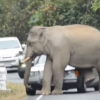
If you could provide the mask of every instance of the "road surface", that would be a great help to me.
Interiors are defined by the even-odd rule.
[[[13,71],[7,73],[7,82],[18,83],[24,84],[23,83],[23,79],[22,79],[19,77],[17,72],[15,71],[11,72]]]
[[[33,96],[29,96],[25,99],[28,100],[100,100],[100,94],[97,90],[97,92],[93,91],[95,90],[91,88],[92,89],[88,89],[87,93],[80,93],[80,94],[76,92],[76,89],[71,90],[67,91],[62,95],[54,95],[44,96],[39,94],[39,93],[38,91],[37,95]],[[19,83],[23,84],[23,79],[20,79],[17,72],[12,72],[14,73],[8,73],[7,76],[7,82]]]
[[[98,91],[96,92],[95,93],[94,89],[88,89],[88,92],[86,93],[80,93],[80,94],[76,92],[75,88],[74,90],[67,91],[67,92],[62,95],[53,95],[45,96],[41,95],[31,96],[27,97],[26,100],[100,100],[100,93]]]

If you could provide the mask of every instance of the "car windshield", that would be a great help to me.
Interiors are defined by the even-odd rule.
[[[17,40],[7,40],[5,41],[0,41],[0,49],[6,49],[19,48],[20,46]]]
[[[35,64],[36,64],[39,63],[37,64],[45,63],[46,59],[46,55],[41,55],[43,56],[39,56],[35,58]]]

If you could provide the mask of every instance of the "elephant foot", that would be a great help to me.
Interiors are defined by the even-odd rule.
[[[63,91],[62,90],[54,89],[52,92],[53,95],[58,94],[63,94]]]
[[[51,93],[52,92],[48,89],[42,89],[41,92],[42,95],[50,95]]]

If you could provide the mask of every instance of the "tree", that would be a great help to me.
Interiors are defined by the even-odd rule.
[[[93,10],[95,11],[100,10],[100,0],[94,0],[93,4],[92,5]]]
[[[38,25],[50,26],[57,25],[62,25],[75,24],[79,23],[77,24],[83,24],[90,25],[96,27],[100,29],[100,22],[99,18],[100,14],[97,13],[93,11],[92,7],[93,3],[93,0],[76,0],[78,1],[74,0],[49,0],[49,2],[47,1],[45,1],[45,4],[40,7],[42,9],[40,9],[34,13],[34,14],[31,18],[29,22],[31,26]]]
[[[0,3],[0,20],[1,18],[0,23],[1,23],[0,26],[0,36],[17,36],[20,40],[22,43],[25,39],[26,41],[27,35],[26,37],[28,30],[29,32],[29,27],[30,29],[28,22],[28,21],[30,18],[30,14],[27,9],[28,4],[28,0],[8,0],[10,1],[6,0],[1,0]]]
[[[60,25],[77,24],[84,24],[93,26],[99,29],[100,29],[100,1],[98,0],[0,0],[0,35],[1,37],[6,36],[17,36],[20,40],[22,42],[26,41],[27,35],[27,34],[32,26],[37,25],[51,26],[56,25]]]
[[[0,35],[1,37],[6,36],[17,36],[20,40],[22,42],[26,41],[27,35],[27,34],[29,31],[29,29],[33,26],[30,26],[28,22],[30,18],[34,13],[34,12],[38,10],[40,6],[41,5],[43,4],[45,0],[0,0]]]

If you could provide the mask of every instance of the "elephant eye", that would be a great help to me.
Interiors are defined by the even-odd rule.
[[[31,42],[27,42],[27,45],[30,46],[33,44]]]

